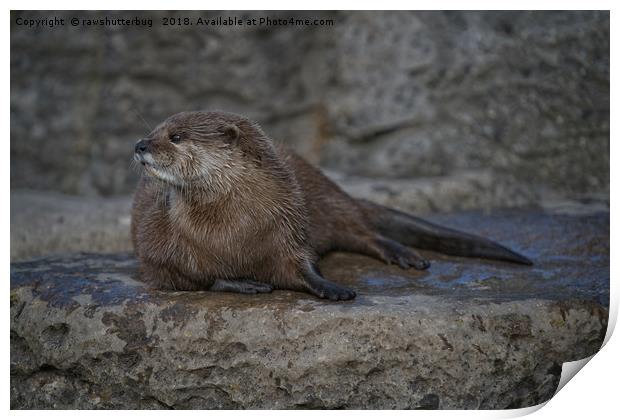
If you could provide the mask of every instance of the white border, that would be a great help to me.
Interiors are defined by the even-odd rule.
[[[386,0],[374,3],[355,1],[333,1],[317,0],[304,5],[281,1],[234,1],[219,3],[207,3],[196,1],[124,1],[113,0],[84,3],[76,1],[60,1],[52,3],[43,1],[9,1],[9,9],[47,10],[52,6],[56,9],[75,9],[144,10],[153,9],[200,10],[206,7],[229,10],[291,10],[300,9],[319,10],[358,9],[373,10],[406,9],[431,10],[444,9],[473,10],[498,9],[498,2],[486,1],[454,1],[410,2]],[[618,413],[617,392],[619,365],[616,355],[620,353],[620,345],[617,338],[612,337],[605,346],[580,373],[540,410],[533,414],[533,418],[610,418]],[[409,418],[413,416],[424,418],[508,418],[527,414],[540,408],[498,411],[442,411],[432,412],[386,411],[375,413],[370,411],[312,412],[297,411],[293,413],[283,411],[217,412],[184,411],[174,415],[183,417],[206,416],[220,418],[252,417],[258,419],[284,418],[292,415],[303,419],[318,416],[353,418],[368,415],[387,415],[394,418]],[[568,10],[582,9],[597,10],[611,10],[611,46],[618,45],[613,27],[615,13],[611,1],[540,1],[501,2],[506,9],[545,9]],[[10,127],[10,15],[7,10],[4,19],[6,31],[2,48],[4,64],[2,68],[5,82],[3,86],[4,127]],[[108,417],[111,413],[98,411],[83,413],[79,411],[10,411],[9,416],[24,418],[44,416],[52,418],[65,419],[84,415],[100,418]],[[5,410],[9,410],[9,321],[8,298],[4,297],[7,305],[3,334],[7,339],[2,349],[5,374],[2,388]],[[610,332],[617,320],[618,294],[616,281],[618,270],[616,265],[612,264],[611,275]],[[4,273],[9,273],[10,221],[9,206],[2,206],[5,234],[2,249],[5,256]],[[4,162],[2,166],[5,197],[10,197],[10,151],[2,156]],[[121,411],[111,415],[138,418],[168,416],[165,412]],[[613,245],[613,238],[618,231],[612,218],[611,231],[612,238],[611,261],[615,261],[618,253]],[[614,141],[611,145],[611,179],[614,179]],[[611,184],[611,198],[612,206],[618,190]],[[617,113],[613,107],[610,122],[617,121]],[[617,96],[612,82],[611,94],[612,99]],[[7,278],[5,289],[8,296],[10,288]],[[618,68],[613,64],[615,55],[612,50],[612,69]],[[6,150],[10,148],[10,142],[6,141]]]

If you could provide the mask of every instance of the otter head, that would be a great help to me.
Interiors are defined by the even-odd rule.
[[[225,188],[249,167],[260,162],[262,148],[267,147],[265,137],[257,126],[246,119],[237,115],[219,112],[183,112],[170,117],[157,127],[146,137],[136,142],[134,159],[143,165],[147,174],[166,183],[183,188],[200,187],[212,190]]]

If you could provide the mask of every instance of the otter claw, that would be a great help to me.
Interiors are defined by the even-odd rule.
[[[330,282],[330,284],[321,284],[320,286],[316,287],[312,291],[315,295],[323,299],[326,299],[334,301],[345,300],[350,300],[356,298],[356,292],[352,290],[335,284]]]
[[[413,263],[414,268],[415,268],[418,270],[425,270],[429,268],[431,263],[426,260],[422,259],[423,260],[418,260]]]

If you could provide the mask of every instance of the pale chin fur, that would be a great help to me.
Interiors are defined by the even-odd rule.
[[[182,184],[178,182],[176,178],[168,173],[156,168],[152,166],[148,166],[147,169],[152,175],[159,179],[174,185],[179,185]]]

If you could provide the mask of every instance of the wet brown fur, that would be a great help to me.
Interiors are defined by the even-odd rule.
[[[314,167],[282,145],[275,145],[257,125],[238,115],[220,112],[186,112],[171,117],[155,129],[143,142],[144,151],[135,155],[145,165],[145,173],[140,180],[134,199],[131,232],[135,250],[140,262],[141,278],[159,288],[178,290],[224,290],[247,284],[237,291],[254,292],[269,291],[273,288],[302,291],[333,300],[354,298],[355,292],[322,278],[315,264],[321,255],[333,250],[357,252],[408,268],[426,269],[429,264],[416,252],[382,233],[378,221],[387,214],[380,206],[350,197]],[[175,133],[182,137],[177,143],[170,140]],[[260,284],[272,286],[260,289]]]

